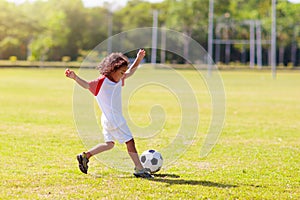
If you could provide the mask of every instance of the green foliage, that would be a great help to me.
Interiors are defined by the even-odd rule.
[[[123,29],[118,29],[120,32],[139,27],[148,27],[152,26],[152,16],[153,8],[151,3],[142,1],[140,0],[133,0],[129,1],[127,6],[120,10],[115,13],[116,15],[116,20],[113,21],[118,21],[122,23],[121,28]]]
[[[72,60],[76,60],[79,55],[79,50],[91,50],[100,43],[108,38],[108,25],[110,20],[112,20],[112,35],[135,28],[151,27],[153,18],[153,10],[159,10],[158,26],[176,30],[184,33],[191,37],[205,47],[207,43],[208,11],[209,0],[165,0],[160,3],[152,3],[142,0],[130,0],[125,7],[116,10],[110,11],[111,4],[107,2],[101,7],[89,8],[85,8],[81,0],[65,0],[33,1],[35,2],[26,1],[23,4],[17,5],[8,2],[4,0],[0,0],[1,13],[0,14],[0,59],[6,59],[11,55],[16,55],[21,59],[25,59],[29,56],[33,56],[38,60],[60,60],[63,55],[70,56]],[[260,20],[262,23],[262,40],[270,40],[271,20],[271,0],[214,0],[215,29],[218,21],[222,21],[225,15],[230,15],[229,20],[235,28],[234,32],[230,32],[230,37],[241,39],[249,39],[249,27],[239,24],[246,20]],[[299,16],[300,4],[294,4],[285,0],[277,2],[277,23],[278,47],[282,48],[286,48],[293,44],[300,45],[300,31]],[[235,48],[236,54],[241,53],[241,48]],[[188,49],[188,44],[186,41],[183,48]],[[264,48],[268,49],[268,44],[264,44]]]
[[[291,42],[291,41],[294,37],[294,31],[298,28],[296,27],[300,27],[300,23],[298,19],[300,18],[300,4],[293,5],[285,1],[279,1],[277,5],[278,21],[277,20],[278,32],[278,37],[279,45],[283,45],[284,46]],[[297,34],[296,32],[296,36],[299,38],[300,37],[300,33],[299,30]]]
[[[65,23],[66,16],[64,12],[62,11],[58,11],[55,13],[48,13],[50,14],[45,13],[45,16],[43,22],[42,22],[44,27],[47,27],[47,29],[41,33],[32,38],[31,42],[29,45],[30,49],[31,47],[32,55],[35,57],[41,60],[47,60],[48,56],[50,56],[49,50],[54,49],[58,51],[60,47],[61,48],[67,45],[67,35],[68,35],[70,31],[68,27]],[[60,56],[59,54],[58,57]]]
[[[175,30],[182,31],[188,35],[191,36],[192,32],[196,30],[198,30],[206,32],[207,30],[208,8],[208,0],[195,0],[187,1],[183,0],[179,1],[173,0],[169,0],[168,3],[168,13],[170,17],[167,18],[167,26]]]
[[[78,39],[82,44],[82,46],[78,48],[80,49],[90,50],[93,49],[97,45],[107,38],[108,34],[107,33],[107,25],[108,25],[107,21],[108,17],[108,13],[107,9],[100,7],[94,7],[96,8],[91,8],[85,9],[82,18],[86,19],[85,20],[84,24],[80,25],[80,30],[78,31],[82,32],[82,37]]]
[[[31,61],[30,62],[38,60],[32,55],[27,57],[27,61]]]
[[[15,4],[9,3],[3,0],[1,0],[0,3],[1,10],[0,15],[0,58],[7,58],[11,55],[16,55],[21,58],[24,58],[24,53],[26,53],[26,46],[24,44],[28,38],[29,31],[34,31],[35,27],[30,19],[27,20],[26,13],[17,6]]]
[[[5,37],[0,43],[0,47],[1,49],[5,49],[13,47],[14,49],[14,47],[18,47],[20,45],[20,41],[16,38],[9,36],[7,37]]]

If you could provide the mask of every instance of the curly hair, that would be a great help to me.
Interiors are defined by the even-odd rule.
[[[111,53],[110,55],[104,58],[101,62],[98,67],[99,70],[102,75],[109,76],[112,72],[116,71],[122,67],[126,66],[126,68],[129,64],[129,61],[127,57],[124,54],[120,53]]]

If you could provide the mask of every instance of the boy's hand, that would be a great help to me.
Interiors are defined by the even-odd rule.
[[[140,60],[142,60],[146,54],[146,51],[143,49],[139,49],[138,53],[137,54],[137,58]]]
[[[67,68],[65,71],[66,78],[67,77],[74,79],[76,78],[76,76],[75,72],[70,70]]]
[[[77,76],[75,72],[70,70],[68,68],[65,70],[65,74],[67,78],[68,77],[75,80],[80,86],[86,89],[89,89],[90,87],[89,82],[86,81],[82,79],[78,76]]]

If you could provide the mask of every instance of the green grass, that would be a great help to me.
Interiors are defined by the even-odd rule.
[[[0,174],[0,199],[191,199],[300,199],[300,75],[298,71],[278,72],[277,80],[273,80],[270,72],[234,71],[221,71],[226,94],[226,120],[222,134],[217,144],[209,156],[203,159],[199,158],[200,149],[211,119],[211,105],[209,95],[201,76],[190,70],[179,70],[180,74],[188,79],[196,95],[200,109],[200,123],[194,142],[181,157],[159,172],[154,180],[135,179],[130,172],[122,172],[103,165],[95,159],[91,159],[89,175],[82,174],[77,167],[76,154],[86,150],[78,135],[73,117],[72,100],[74,82],[65,78],[62,69],[28,69],[16,68],[10,69],[2,68],[0,72],[0,140],[1,161]],[[142,126],[151,123],[148,113],[152,109],[148,105],[158,101],[170,114],[166,115],[166,121],[164,133],[165,137],[152,143],[158,148],[165,146],[178,128],[178,119],[171,118],[180,114],[176,98],[168,92],[161,91],[161,95],[154,95],[157,88],[149,86],[137,91],[129,104],[130,115],[137,125]],[[138,80],[158,74],[168,79],[169,70],[156,70],[143,68],[128,82],[129,87]],[[140,152],[147,148],[147,141],[137,139],[137,147]]]

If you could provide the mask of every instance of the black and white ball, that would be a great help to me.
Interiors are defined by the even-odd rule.
[[[162,154],[155,150],[146,150],[148,151],[144,151],[141,155],[140,158],[141,164],[142,162],[143,167],[151,173],[153,173],[157,172],[161,169],[163,162]]]

